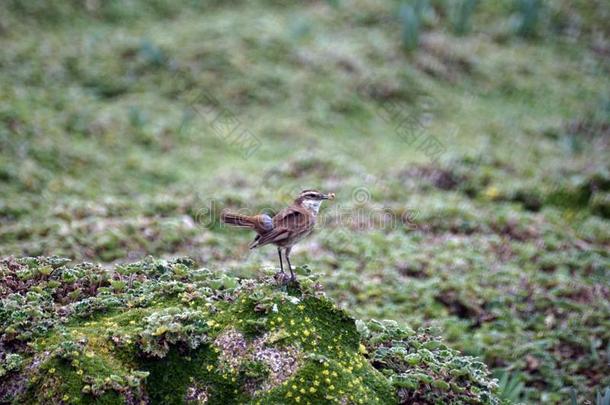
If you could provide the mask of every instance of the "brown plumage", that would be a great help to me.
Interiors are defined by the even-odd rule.
[[[280,263],[280,272],[284,273],[281,249],[284,249],[285,255],[291,274],[291,279],[295,280],[289,258],[291,248],[298,242],[309,235],[313,231],[316,221],[317,214],[322,200],[334,199],[334,193],[324,194],[314,190],[305,190],[300,193],[291,206],[284,209],[272,217],[266,214],[262,214],[251,216],[228,212],[223,212],[221,216],[222,222],[231,225],[253,229],[258,234],[250,245],[251,249],[269,244],[273,244],[277,246]]]

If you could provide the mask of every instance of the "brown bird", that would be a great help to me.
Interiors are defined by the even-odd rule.
[[[250,245],[251,249],[270,244],[276,245],[280,262],[280,272],[284,274],[282,254],[282,249],[284,249],[286,259],[291,275],[292,282],[296,279],[291,266],[289,258],[291,248],[298,242],[309,235],[313,231],[320,206],[323,200],[331,200],[335,198],[335,193],[324,194],[316,190],[303,190],[290,206],[282,210],[273,217],[263,213],[258,215],[250,216],[225,211],[221,215],[222,222],[236,226],[245,227],[253,230],[258,234]]]

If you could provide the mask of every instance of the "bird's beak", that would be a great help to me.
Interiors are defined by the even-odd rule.
[[[335,197],[335,193],[330,193],[325,195],[324,194],[324,199],[331,200],[333,200]]]

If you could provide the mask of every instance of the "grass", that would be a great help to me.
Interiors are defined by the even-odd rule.
[[[393,319],[414,327],[435,326],[451,347],[482,358],[493,369],[523,389],[511,395],[514,401],[557,403],[567,401],[573,386],[582,401],[609,385],[608,247],[609,243],[608,85],[607,38],[602,18],[608,7],[601,2],[568,7],[561,1],[548,6],[537,21],[537,38],[523,39],[510,30],[516,8],[479,3],[470,20],[471,33],[459,37],[450,33],[439,2],[430,2],[435,13],[423,20],[417,49],[403,52],[397,3],[363,1],[293,5],[269,1],[178,7],[159,1],[144,10],[117,9],[104,5],[89,11],[54,0],[50,21],[35,7],[25,11],[8,2],[0,20],[0,161],[0,255],[54,255],[109,264],[129,262],[150,255],[170,258],[188,254],[201,264],[240,277],[251,277],[263,266],[277,266],[275,250],[248,251],[249,233],[218,226],[217,215],[222,207],[277,210],[289,202],[295,190],[312,187],[337,192],[337,202],[323,208],[320,231],[294,250],[293,261],[319,271],[329,294],[356,317]],[[402,119],[415,117],[427,123],[422,135],[442,141],[444,151],[436,162],[416,143],[410,145],[396,128]],[[261,143],[250,158],[213,118],[222,108]],[[191,103],[205,95],[207,103]]]

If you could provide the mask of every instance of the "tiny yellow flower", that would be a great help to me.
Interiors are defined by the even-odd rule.
[[[64,401],[68,401],[70,397],[69,398],[69,394],[68,396],[67,394],[63,396],[62,399]]]
[[[56,370],[54,369],[56,368],[51,368],[50,370],[49,368],[49,373],[52,374],[54,374]]]
[[[282,322],[283,318],[281,316],[277,318],[278,323],[279,322]]]
[[[77,370],[77,374],[80,375],[84,374],[83,373],[83,371],[84,370],[81,369]]]
[[[327,388],[332,391],[333,390],[335,389],[335,386],[333,385],[331,385]]]
[[[299,403],[301,398],[299,397],[301,396],[297,396],[296,398],[295,396],[295,400],[298,404]]]
[[[213,365],[208,365],[207,368],[208,371],[212,371],[214,367]]]
[[[330,374],[329,370],[323,370],[322,373],[324,375],[328,375]]]
[[[288,391],[286,395],[286,398],[288,398],[292,397],[292,392],[290,391]]]
[[[307,337],[310,335],[310,331],[306,330],[304,330],[303,333],[304,336]]]
[[[304,388],[302,388],[298,391],[302,394],[305,394],[306,392]]]
[[[315,393],[317,391],[316,388],[312,387],[311,386],[309,390],[311,393]]]
[[[500,191],[494,186],[490,186],[486,188],[483,193],[486,197],[493,200],[500,196]]]

